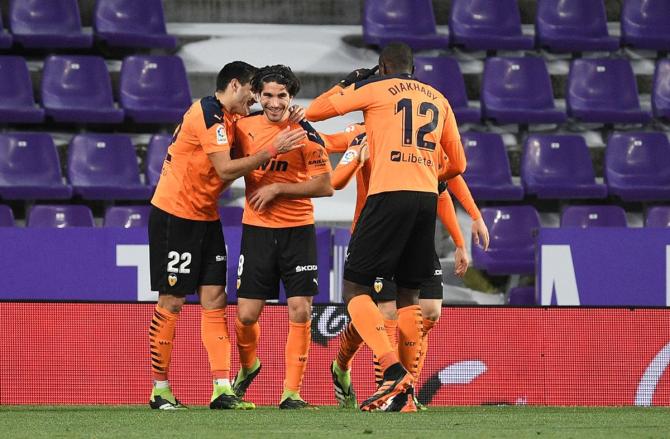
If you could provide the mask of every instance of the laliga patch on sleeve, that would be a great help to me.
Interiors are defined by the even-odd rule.
[[[226,131],[224,126],[219,125],[216,130],[216,134],[217,144],[227,144],[228,142]]]
[[[346,165],[350,163],[357,158],[358,153],[354,150],[352,149],[348,149],[344,154],[339,164]]]

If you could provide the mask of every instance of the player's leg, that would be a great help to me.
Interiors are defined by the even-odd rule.
[[[363,339],[350,321],[345,328],[340,334],[338,352],[336,358],[331,364],[331,375],[333,382],[336,400],[341,408],[356,408],[358,403],[351,379],[351,364],[355,355],[363,344]]]
[[[398,328],[398,319],[396,303],[396,292],[390,288],[386,288],[391,292],[383,297],[376,297],[377,301],[378,307],[382,314],[384,319],[384,325],[385,329],[393,348],[397,350],[398,344],[397,330]],[[378,386],[380,385],[383,379],[383,373],[377,357],[373,355],[373,364],[375,379]]]
[[[302,398],[300,392],[307,363],[309,350],[311,342],[311,325],[312,303],[313,296],[318,295],[318,267],[315,229],[313,225],[308,225],[276,230],[275,236],[278,243],[279,255],[278,263],[287,298],[289,319],[289,328],[285,351],[286,370],[283,390],[279,407],[283,409],[300,409],[310,407]]]
[[[257,347],[260,334],[260,327],[258,320],[266,300],[278,298],[279,290],[279,274],[276,261],[277,255],[273,229],[243,225],[241,248],[238,266],[237,292],[238,300],[238,311],[235,325],[241,365],[233,384],[233,389],[238,397],[243,397],[252,382],[261,370],[261,362],[257,355]]]
[[[185,220],[175,217],[159,209],[152,207],[149,224],[150,268],[152,290],[159,291],[159,299],[154,311],[149,330],[149,337],[153,382],[150,404],[151,408],[167,410],[185,408],[174,396],[169,385],[168,377],[177,320],[187,294],[195,292],[197,283],[199,266],[199,249],[197,245],[200,236],[204,231],[197,222]],[[195,261],[192,256],[195,251],[196,255]]]

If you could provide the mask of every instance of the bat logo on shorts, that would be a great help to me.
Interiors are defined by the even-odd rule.
[[[168,275],[168,283],[172,288],[177,282],[177,276],[173,273],[172,273]]]
[[[383,278],[376,278],[375,283],[374,281],[373,287],[376,293],[380,293],[382,291],[383,285]]]

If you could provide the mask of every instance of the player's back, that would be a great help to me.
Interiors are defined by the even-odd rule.
[[[234,133],[232,128],[235,117],[224,112],[222,107],[215,97],[209,96],[195,102],[184,115],[182,122],[176,129],[165,159],[160,178],[152,202],[155,206],[178,217],[195,220],[218,220],[217,203],[224,184],[216,172],[207,154],[231,149],[228,141],[233,139]]]
[[[338,108],[339,100],[343,100],[343,106],[351,105],[350,99],[364,106],[363,110],[372,166],[368,195],[384,192],[397,191],[405,191],[436,192],[438,171],[437,166],[439,156],[442,152],[441,141],[460,141],[453,113],[446,98],[434,88],[417,80],[413,76],[406,74],[380,76],[350,86],[355,90],[344,89],[342,93],[331,98],[333,105]]]

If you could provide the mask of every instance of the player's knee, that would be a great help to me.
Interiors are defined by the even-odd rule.
[[[397,310],[396,305],[394,301],[385,301],[378,303],[378,307],[384,319],[389,320],[397,320]]]
[[[422,317],[425,319],[430,320],[435,323],[439,320],[441,314],[440,312],[433,309],[423,310],[422,308]]]
[[[172,313],[179,313],[182,307],[185,302],[185,297],[179,297],[168,295],[159,295],[158,305],[162,308],[166,309]]]
[[[258,320],[258,316],[254,313],[250,313],[238,312],[238,318],[239,320],[243,325],[247,326],[255,324]]]
[[[300,301],[289,304],[289,321],[296,323],[304,323],[308,322],[311,318],[311,303],[306,300],[304,301]]]

